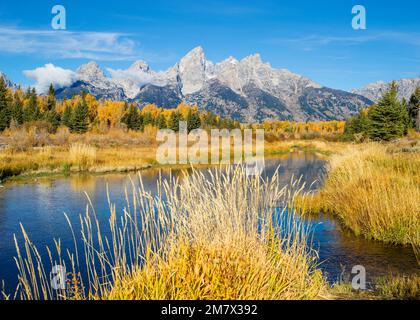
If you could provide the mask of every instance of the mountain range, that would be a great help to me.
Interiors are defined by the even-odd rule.
[[[373,101],[373,102],[377,102],[382,95],[389,87],[390,83],[382,81],[378,81],[370,84],[362,88],[352,90],[352,93],[358,94],[363,96]],[[418,86],[420,88],[420,77],[416,78],[404,78],[396,81],[398,88],[398,95],[400,99],[404,99],[409,100],[411,96]]]
[[[168,108],[176,107],[181,101],[197,105],[201,108],[245,122],[251,122],[276,119],[304,121],[313,120],[344,119],[350,117],[363,107],[373,103],[369,99],[356,94],[324,87],[308,78],[291,72],[285,69],[276,69],[263,62],[258,54],[249,56],[239,61],[232,57],[216,64],[206,59],[203,49],[197,46],[172,67],[165,71],[155,72],[143,61],[138,61],[125,70],[109,70],[112,78],[106,77],[104,71],[94,62],[83,65],[76,71],[77,81],[70,86],[56,90],[60,98],[69,97],[82,90],[89,92],[100,98],[105,98],[152,103]]]
[[[83,90],[100,98],[117,100],[138,101],[142,104],[151,103],[167,108],[173,108],[183,101],[193,104],[222,116],[229,116],[243,122],[258,122],[270,119],[292,120],[299,121],[336,120],[346,119],[357,113],[360,109],[374,103],[387,86],[386,82],[381,82],[348,92],[325,87],[304,76],[293,73],[286,69],[277,69],[262,61],[259,54],[251,55],[241,60],[231,57],[219,63],[214,63],[206,59],[204,51],[201,47],[197,47],[184,56],[180,61],[166,71],[154,72],[145,61],[137,61],[125,70],[107,69],[111,77],[107,77],[97,63],[92,61],[79,67],[75,73],[74,82],[69,86],[56,89],[57,98],[69,98]],[[419,79],[402,79],[400,88],[403,96],[411,94],[419,83]]]

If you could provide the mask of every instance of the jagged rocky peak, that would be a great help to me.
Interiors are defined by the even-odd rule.
[[[206,60],[203,48],[199,46],[190,51],[188,54],[181,59],[178,65],[178,71],[182,84],[182,93],[186,95],[194,93],[202,89],[206,80],[208,77],[208,71],[211,72],[212,70],[212,63]]]
[[[91,61],[87,63],[82,65],[78,68],[76,72],[80,80],[88,82],[94,81],[100,79],[105,79],[106,77],[104,73],[104,72],[95,61]]]
[[[139,60],[135,62],[129,67],[130,72],[131,71],[135,71],[136,72],[140,71],[145,73],[149,73],[150,72],[150,68],[148,64],[144,61],[143,60]]]
[[[228,57],[228,58],[221,62],[221,64],[231,64],[235,65],[239,63],[239,62],[235,57],[231,56]]]
[[[242,59],[241,62],[256,66],[263,64],[261,57],[262,56],[258,53],[256,53],[248,56]]]

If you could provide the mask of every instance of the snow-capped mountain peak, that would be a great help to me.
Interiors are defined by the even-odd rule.
[[[207,59],[202,47],[196,47],[179,60],[174,66],[164,71],[154,72],[145,61],[139,60],[126,69],[107,69],[112,77],[107,78],[101,68],[94,62],[83,65],[76,71],[80,84],[75,84],[70,88],[63,88],[58,95],[65,96],[76,93],[78,86],[100,97],[133,100],[143,103],[154,103],[163,107],[174,107],[182,101],[195,104],[201,108],[211,110],[219,114],[228,115],[240,120],[250,122],[268,119],[309,120],[328,119],[344,119],[356,113],[361,108],[372,102],[364,97],[342,91],[325,88],[310,79],[285,69],[277,69],[263,61],[260,54],[249,55],[241,60],[232,57],[215,64]]]
[[[150,72],[150,68],[148,64],[144,61],[143,60],[139,60],[135,62],[128,68],[128,70],[136,72],[140,71],[145,73],[149,73]]]
[[[212,76],[213,64],[209,61],[207,61],[202,47],[196,47],[184,56],[180,61],[178,65],[178,71],[182,84],[182,93],[186,95],[194,93],[202,89],[204,85],[206,80]]]
[[[99,80],[105,80],[106,78],[104,72],[95,61],[91,61],[87,63],[82,65],[78,68],[76,72],[79,79],[83,81],[90,82],[96,82]]]
[[[363,96],[375,102],[377,102],[385,91],[390,87],[391,82],[386,82],[381,80],[373,83],[371,83],[366,86],[362,88],[352,90],[352,93],[358,94]],[[409,100],[412,94],[416,89],[418,87],[420,87],[420,76],[415,78],[404,78],[396,81],[398,88],[398,96],[400,99],[404,98],[407,100]]]

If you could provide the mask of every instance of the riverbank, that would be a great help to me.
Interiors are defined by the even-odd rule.
[[[357,235],[368,239],[377,240],[392,244],[413,245],[416,252],[420,244],[420,150],[418,140],[410,143],[392,144],[369,143],[360,145],[349,145],[343,152],[332,155],[329,160],[328,176],[323,187],[313,194],[297,198],[296,204],[302,212],[328,212],[336,215],[343,224]]]
[[[80,173],[93,174],[116,173],[134,172],[153,167],[156,168],[169,166],[159,164],[156,160],[156,152],[157,148],[154,144],[150,146],[138,145],[128,145],[124,146],[104,145],[96,147],[83,143],[76,143],[69,146],[52,146],[33,148],[23,151],[19,151],[12,149],[5,149],[0,152],[0,181],[4,182],[8,180],[23,180],[43,176],[55,176],[75,174]],[[287,141],[279,141],[265,144],[265,156],[270,157],[285,155],[291,152],[311,152],[325,157],[344,149],[347,143],[327,142],[321,141],[289,140]],[[191,165],[170,165],[174,168],[187,168]],[[207,165],[199,165],[202,167]]]
[[[406,276],[389,275],[378,279],[377,280],[373,289],[367,290],[357,290],[353,289],[350,283],[343,283],[334,285],[327,290],[329,294],[328,299],[333,300],[419,300],[420,294],[420,276],[416,275]]]

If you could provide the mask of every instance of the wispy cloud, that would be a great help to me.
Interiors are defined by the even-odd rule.
[[[416,46],[420,46],[420,33],[388,32],[384,32],[370,33],[366,32],[359,35],[326,35],[316,34],[293,37],[282,37],[266,39],[262,42],[269,44],[286,44],[290,45],[293,44],[301,46],[306,51],[317,47],[331,45],[340,45],[351,46],[380,41],[388,41]]]
[[[81,58],[110,61],[119,60],[131,60],[138,56],[138,43],[130,38],[129,34],[110,32],[84,32],[45,30],[25,29],[14,27],[5,27],[0,26],[0,52],[9,53],[35,53],[42,56],[58,58]]]

